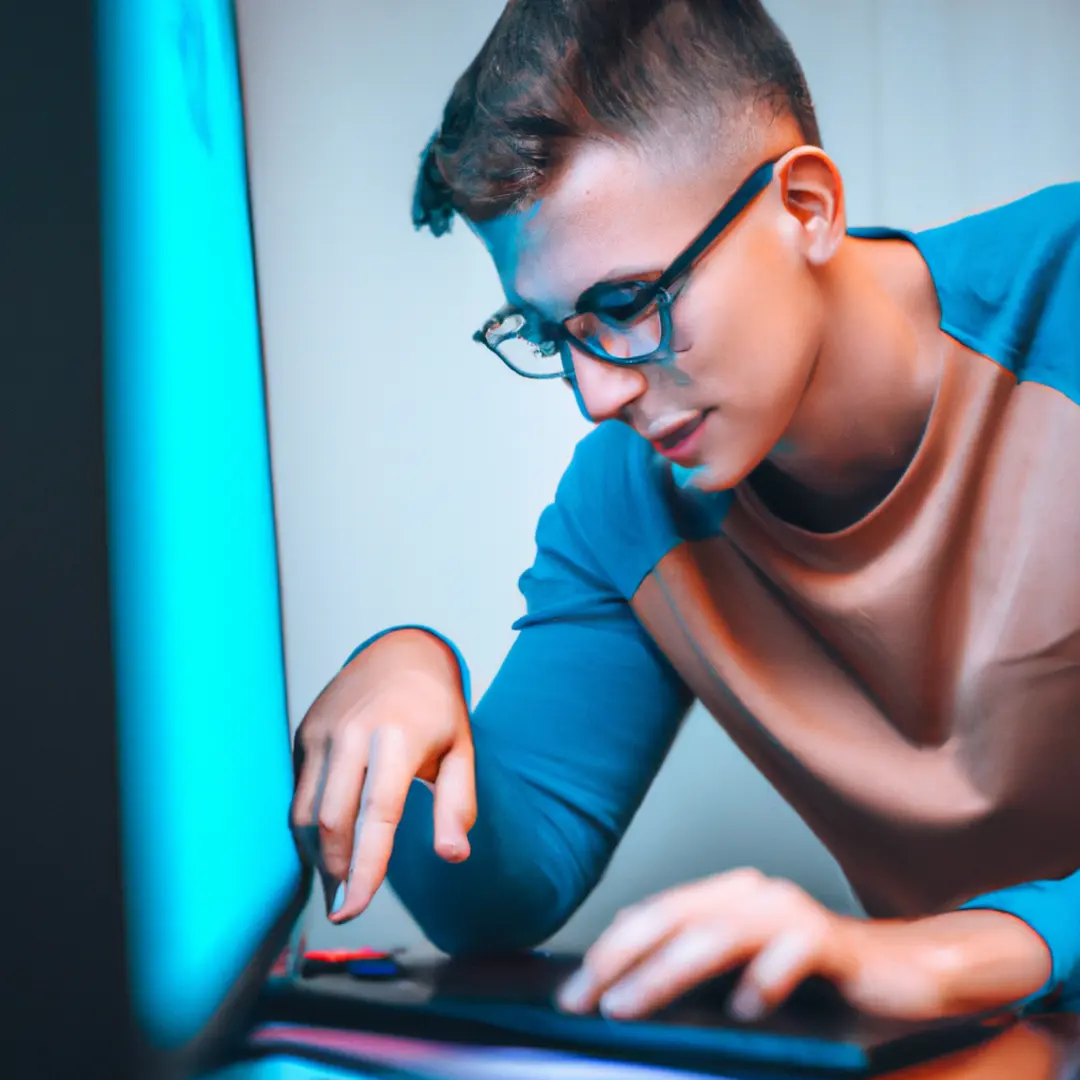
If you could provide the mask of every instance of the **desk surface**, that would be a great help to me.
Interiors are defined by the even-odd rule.
[[[534,954],[500,958],[406,961],[390,981],[351,978],[341,974],[319,974],[310,978],[271,980],[258,1022],[341,1032],[381,1033],[413,1040],[417,1046],[450,1044],[463,1049],[487,1048],[489,1058],[498,1047],[520,1055],[526,1048],[560,1053],[584,1061],[599,1058],[662,1066],[692,1074],[730,1074],[729,1063],[784,1078],[796,1071],[828,1077],[882,1075],[912,1063],[939,1057],[986,1041],[1016,1019],[1012,1016],[933,1024],[907,1024],[861,1016],[848,1008],[832,986],[806,984],[775,1014],[754,1025],[739,1024],[727,1014],[725,1004],[736,975],[729,975],[691,993],[653,1019],[625,1024],[598,1016],[571,1018],[550,1006],[557,988],[579,962],[579,958]],[[461,1056],[448,1048],[438,1052],[444,1058]]]
[[[308,1055],[325,1062],[352,1066],[362,1074],[365,1066],[398,1068],[440,1080],[674,1080],[677,1076],[687,1080],[700,1074],[593,1059],[565,1053],[498,1047],[469,1047],[335,1029],[309,1028],[270,1024],[255,1030],[250,1044],[253,1051],[268,1055]],[[1062,1016],[1022,1020],[979,1046],[881,1076],[878,1080],[1075,1080],[1080,1074],[1080,1016]],[[749,1075],[744,1071],[732,1071],[731,1078]]]
[[[336,974],[296,980],[282,964],[268,982],[248,1049],[258,1055],[297,1053],[330,1063],[349,1063],[362,1074],[364,1064],[444,1080],[663,1080],[676,1077],[764,1078],[786,1080],[809,1075],[852,1078],[869,1075],[890,1080],[1080,1080],[1080,1015],[1064,1014],[1018,1019],[1012,1016],[990,1018],[958,1038],[917,1035],[920,1041],[897,1053],[877,1052],[897,1043],[888,1023],[859,1019],[854,1027],[814,997],[762,1033],[736,1027],[734,1040],[717,1025],[712,1032],[721,1036],[694,1051],[692,1030],[667,1027],[660,1046],[637,1047],[624,1040],[569,1038],[531,1023],[522,1028],[493,1017],[492,1012],[548,1000],[569,959],[537,954],[503,961],[462,961],[410,956],[401,976],[380,984]],[[465,1005],[472,996],[484,1007],[455,1013],[427,1007],[439,999]],[[791,1051],[792,1036],[795,1044],[822,1042],[807,1055]],[[747,1036],[767,1052],[745,1054]],[[715,1005],[702,1018],[706,1028],[716,1023]],[[769,1031],[787,1041],[779,1054]]]

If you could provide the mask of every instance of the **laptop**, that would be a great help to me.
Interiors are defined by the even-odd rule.
[[[7,505],[38,514],[16,537],[9,601],[20,622],[21,665],[8,682],[12,714],[35,719],[15,726],[10,757],[24,772],[13,821],[50,786],[65,809],[47,841],[31,836],[12,853],[14,873],[42,884],[29,912],[39,930],[14,946],[12,968],[25,986],[45,969],[52,982],[23,996],[38,1012],[23,1025],[42,1075],[188,1077],[226,1069],[233,1076],[372,1074],[378,1054],[326,1055],[326,1039],[379,1034],[435,1045],[569,1054],[568,1060],[636,1060],[730,1075],[739,1063],[857,1075],[983,1037],[978,1023],[914,1026],[870,1021],[850,1014],[827,988],[807,989],[768,1023],[746,1027],[724,1018],[725,986],[714,984],[645,1024],[560,1015],[550,999],[578,958],[535,954],[475,961],[403,957],[398,978],[374,982],[334,974],[305,979],[296,966],[269,978],[299,919],[312,885],[287,829],[292,783],[273,490],[235,13],[229,0],[102,0],[60,26],[39,5],[23,6],[25,44],[51,53],[33,93],[54,94],[53,136],[97,147],[89,169],[60,176],[56,189],[24,190],[48,215],[62,194],[77,221],[65,231],[23,236],[35,288],[69,288],[62,332],[28,307],[20,326],[27,355],[41,358],[49,334],[66,333],[52,368],[29,365],[5,400],[28,441],[18,467],[33,474]],[[412,1070],[403,1049],[377,1066],[399,1076]],[[64,829],[85,832],[80,855],[64,842]],[[54,263],[32,256],[48,240]]]

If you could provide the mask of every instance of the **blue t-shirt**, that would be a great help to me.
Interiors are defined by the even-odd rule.
[[[432,794],[421,785],[413,785],[388,872],[391,885],[433,943],[449,953],[534,947],[559,930],[597,884],[660,766],[692,701],[692,694],[637,620],[628,602],[646,576],[666,554],[697,531],[716,530],[731,500],[726,492],[695,504],[699,520],[678,517],[666,495],[672,476],[647,443],[623,425],[605,422],[582,440],[552,502],[538,521],[536,560],[519,582],[527,607],[515,643],[489,689],[472,712],[476,759],[478,821],[470,836],[472,855],[464,864],[448,865],[433,854]],[[882,229],[852,231],[867,238],[905,236],[917,244],[932,272],[942,303],[942,330],[1006,367],[1080,402],[1079,354],[1072,340],[1080,329],[1080,183],[1051,188],[1002,208],[915,236]],[[1033,926],[1052,950],[1053,974],[1042,996],[1055,990],[1063,1000],[1080,995],[1080,877],[1079,873],[1059,881],[1032,882],[979,898],[967,905],[1009,912]],[[1017,342],[1038,343],[1020,356]],[[972,250],[986,253],[973,263]]]

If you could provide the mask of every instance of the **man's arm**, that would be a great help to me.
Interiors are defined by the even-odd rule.
[[[478,819],[470,835],[471,857],[461,864],[447,864],[433,852],[433,798],[428,788],[414,782],[398,831],[388,875],[392,887],[435,946],[452,953],[534,947],[559,929],[596,885],[663,760],[691,702],[691,694],[642,629],[626,600],[637,582],[677,539],[647,469],[646,448],[630,432],[605,426],[583,441],[537,529],[537,560],[520,582],[529,613],[517,624],[520,634],[493,682],[472,715]]]
[[[532,948],[557,931],[596,885],[666,753],[689,704],[689,696],[634,626],[617,616],[606,623],[560,623],[524,629],[473,716],[478,819],[470,835],[471,857],[462,864],[446,864],[433,850],[433,800],[429,789],[414,783],[399,828],[388,876],[394,890],[435,946],[452,953]]]

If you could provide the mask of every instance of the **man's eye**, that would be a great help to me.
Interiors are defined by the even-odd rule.
[[[594,296],[591,311],[606,322],[623,323],[635,321],[642,313],[641,303],[649,287],[648,282],[631,282],[608,286],[603,293]]]

